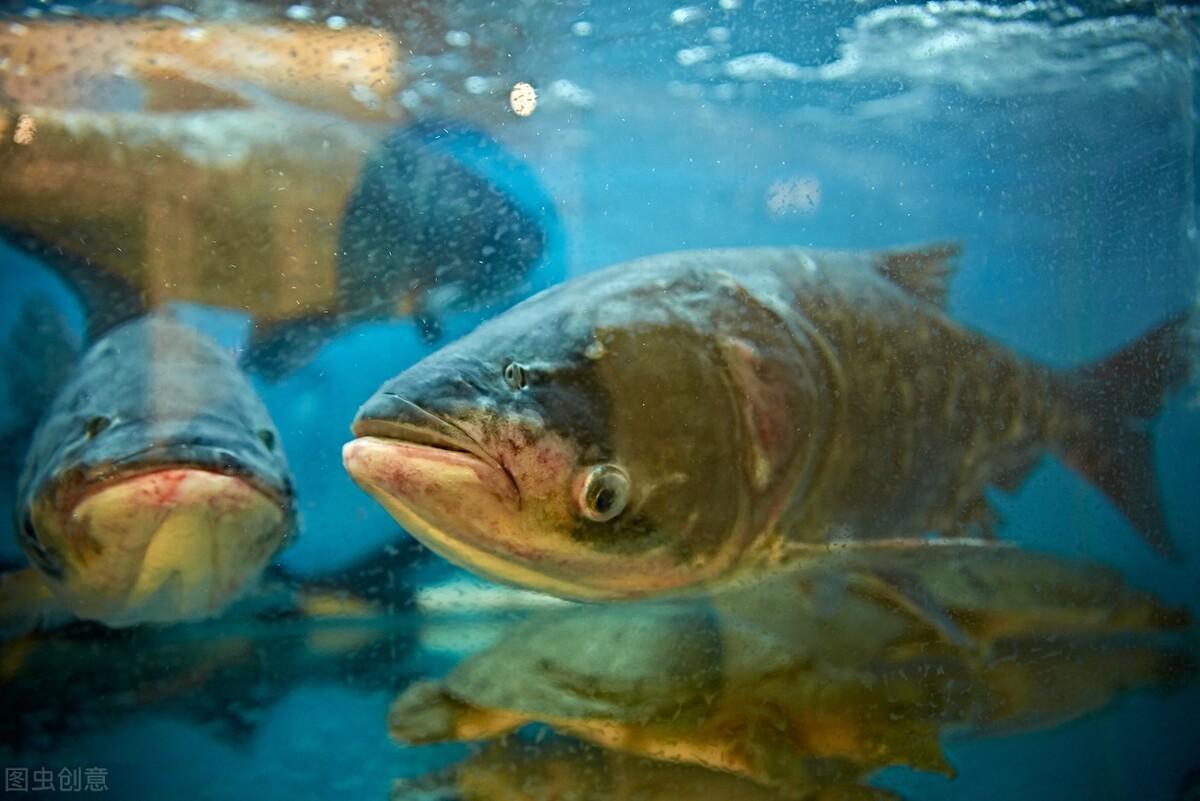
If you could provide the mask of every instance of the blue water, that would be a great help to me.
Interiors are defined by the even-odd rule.
[[[530,118],[509,117],[489,130],[510,153],[523,160],[556,203],[562,226],[548,265],[527,288],[633,257],[677,249],[762,244],[866,248],[935,239],[962,241],[965,251],[950,295],[953,316],[1033,359],[1064,367],[1101,357],[1159,321],[1196,305],[1197,16],[1180,8],[1148,4],[1000,5],[972,2],[879,6],[857,2],[704,2],[681,14],[677,5],[642,0],[630,6],[580,2],[516,14],[524,33],[512,47],[512,72],[538,85],[542,102]],[[454,748],[400,750],[385,738],[386,691],[361,692],[326,682],[299,688],[263,711],[251,739],[232,745],[202,726],[156,716],[134,716],[46,751],[19,756],[16,765],[108,765],[110,798],[383,798],[390,781],[448,763],[464,752]],[[1096,714],[1055,729],[1005,738],[948,742],[956,780],[890,768],[877,781],[920,799],[1168,799],[1200,755],[1200,688],[1134,693]],[[382,382],[430,351],[409,322],[364,324],[328,343],[306,367],[276,384],[256,383],[284,438],[300,498],[301,533],[280,564],[300,576],[333,570],[407,537],[381,508],[353,485],[339,462],[354,411]],[[1158,465],[1170,527],[1187,558],[1171,566],[1152,554],[1098,492],[1049,458],[1014,495],[996,494],[1004,538],[1117,566],[1137,585],[1200,611],[1200,413],[1195,386],[1171,399],[1155,427]],[[0,330],[8,330],[23,299],[48,290],[78,326],[81,316],[70,295],[41,266],[8,248],[1,252]],[[249,323],[237,314],[192,308],[185,316],[232,348],[244,341]],[[483,316],[462,312],[445,321],[449,338],[469,331]],[[0,545],[8,562],[20,558],[11,538]],[[424,576],[448,575],[451,570],[431,560]]]

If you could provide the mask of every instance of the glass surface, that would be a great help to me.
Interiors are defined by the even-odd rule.
[[[1197,13],[1184,3],[384,2],[383,0],[18,3],[0,15],[0,760],[8,796],[103,792],[114,798],[657,798],[1190,799],[1200,792],[1196,634],[1200,434],[1187,316],[1197,307]],[[537,554],[491,574],[576,598],[584,585],[682,591],[639,601],[577,603],[473,576],[408,534],[342,454],[358,410],[389,380],[537,292],[648,255],[727,248],[805,248],[780,255],[687,257],[654,290],[586,284],[562,304],[587,318],[597,349],[572,351],[579,365],[618,363],[600,385],[580,379],[568,401],[543,407],[545,430],[563,434],[541,475],[587,534],[569,541],[604,569],[553,567]],[[429,389],[431,407],[470,383],[498,401],[558,392],[551,356],[569,350],[546,302],[469,346],[488,353],[487,376]],[[466,480],[460,527],[496,535],[482,495],[452,465],[506,475],[534,508],[518,459],[544,440],[515,441],[479,461],[475,429],[444,420],[414,439],[431,497]],[[653,564],[637,547],[610,538],[637,511],[658,537],[755,519],[745,543],[710,559]],[[748,488],[843,470],[840,490],[792,484],[766,501]],[[646,323],[689,291],[700,310],[673,327]],[[911,541],[959,535],[1013,544],[961,550]],[[818,408],[839,410],[800,418],[815,353],[825,354],[812,381]],[[550,517],[517,516],[511,530],[523,547]],[[819,292],[826,274],[843,288],[813,306],[785,300]],[[1122,361],[1100,361],[1175,319]],[[633,285],[667,262],[623,268]],[[821,440],[822,455],[806,469],[795,460]]]

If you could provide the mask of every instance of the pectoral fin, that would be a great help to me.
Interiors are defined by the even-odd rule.
[[[438,682],[422,680],[415,682],[403,691],[393,703],[389,711],[389,733],[394,740],[406,744],[421,744],[483,739],[499,736],[527,722],[527,718],[511,712],[477,708],[450,696]]]
[[[44,582],[41,575],[32,567],[0,574],[0,639],[6,640],[28,634],[39,629],[60,625],[72,619],[71,613],[63,607]]]

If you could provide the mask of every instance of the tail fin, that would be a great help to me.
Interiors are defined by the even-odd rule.
[[[1063,446],[1063,459],[1102,490],[1157,551],[1173,559],[1179,556],[1168,534],[1154,466],[1149,421],[1157,415],[1167,394],[1187,380],[1189,369],[1189,319],[1185,314],[1168,320],[1116,354],[1068,376],[1069,393],[1086,416],[1087,424],[1066,437]]]

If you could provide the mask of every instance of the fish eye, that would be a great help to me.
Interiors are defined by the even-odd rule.
[[[513,361],[508,363],[504,369],[504,377],[506,382],[512,389],[517,390],[524,389],[527,385],[528,374],[525,367],[517,362]]]
[[[599,465],[591,469],[583,483],[578,500],[582,514],[593,522],[606,522],[613,519],[622,513],[628,503],[630,491],[630,483],[627,474],[620,468],[614,465]]]
[[[257,431],[257,438],[270,450],[274,450],[276,442],[275,436],[273,432],[267,429],[261,429]]]
[[[85,425],[85,432],[88,438],[93,438],[108,428],[111,424],[110,418],[102,415],[98,415],[90,418]]]

